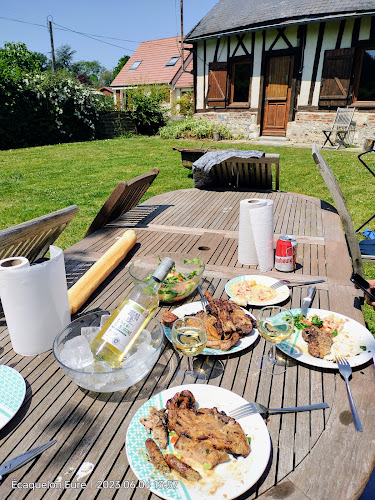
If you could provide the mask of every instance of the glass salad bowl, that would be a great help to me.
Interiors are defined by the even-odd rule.
[[[176,263],[174,267],[162,284],[159,290],[159,302],[170,303],[180,301],[190,295],[198,286],[202,278],[205,267],[204,262],[199,258],[191,254],[175,252],[160,252],[162,253],[140,257],[130,263],[129,272],[134,284],[145,283],[151,278],[153,272],[164,258],[169,257]]]

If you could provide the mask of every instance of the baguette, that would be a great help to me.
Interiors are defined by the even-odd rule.
[[[110,274],[126,256],[136,243],[136,236],[134,230],[127,230],[118,241],[111,246],[100,258],[68,291],[69,302],[70,306],[70,313],[73,314],[78,311],[96,289]]]

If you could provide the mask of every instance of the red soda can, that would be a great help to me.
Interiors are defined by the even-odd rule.
[[[294,237],[285,235],[278,238],[276,246],[275,263],[275,268],[280,271],[286,272],[290,272],[294,270],[296,266],[296,255],[297,243]]]

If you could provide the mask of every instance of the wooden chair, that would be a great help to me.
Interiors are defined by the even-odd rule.
[[[88,236],[101,228],[108,223],[119,217],[136,206],[144,194],[157,176],[159,172],[158,168],[153,168],[150,172],[136,177],[127,182],[120,182],[113,191],[104,204],[94,219],[87,231],[84,237]]]
[[[322,130],[326,138],[322,148],[333,148],[337,150],[343,145],[345,146],[345,140],[349,132],[354,114],[355,108],[342,108],[338,107],[336,113],[333,124],[330,129]],[[338,141],[336,146],[331,140],[331,136],[333,136],[335,141]],[[330,145],[326,146],[328,141]]]
[[[238,189],[247,188],[273,189],[273,181],[274,179],[275,190],[279,190],[279,154],[267,154],[260,159],[252,158],[246,159],[237,157],[231,158],[212,167],[210,171],[215,186]]]
[[[328,188],[333,199],[344,229],[351,256],[354,271],[363,276],[363,261],[356,234],[348,207],[341,189],[334,174],[322,156],[315,142],[312,147],[312,156]]]
[[[28,221],[0,231],[0,260],[12,256],[24,256],[32,263],[46,254],[49,248],[63,231],[73,218],[78,210],[77,205],[72,205],[68,207]]]

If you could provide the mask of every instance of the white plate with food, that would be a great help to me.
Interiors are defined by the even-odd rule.
[[[232,354],[245,349],[252,345],[255,342],[259,335],[258,329],[254,328],[253,327],[252,331],[241,338],[233,345],[227,350],[218,349],[207,347],[206,346],[200,354],[211,355],[219,355]],[[185,304],[177,308],[172,311],[176,316],[180,318],[186,316],[193,315],[203,310],[201,301]],[[169,341],[171,341],[171,330],[168,326],[164,325],[164,330],[165,334]],[[254,320],[256,319],[250,312],[243,309],[244,312]]]
[[[165,408],[168,401],[181,391],[191,391],[196,400],[195,407],[212,409],[215,415],[222,411],[227,413],[248,402],[233,392],[215,386],[194,384],[170,388],[154,396],[139,409],[130,422],[126,437],[126,452],[130,466],[139,480],[139,486],[150,490],[162,498],[170,500],[201,500],[205,498],[216,500],[225,498],[227,500],[233,499],[244,493],[256,483],[266,468],[269,461],[271,446],[270,437],[265,422],[259,414],[254,414],[239,420],[237,424],[231,424],[231,428],[237,426],[237,438],[232,440],[227,454],[222,450],[214,449],[215,453],[225,453],[225,460],[208,470],[207,462],[201,463],[186,456],[184,451],[177,451],[178,444],[172,445],[171,441],[177,434],[170,430],[165,450],[155,431],[148,433],[145,426],[140,421],[149,418],[151,406],[158,410]],[[182,460],[193,468],[201,477],[197,480],[187,480],[174,470],[165,474],[156,469],[151,461],[145,442],[149,438],[156,440],[163,456],[167,454]],[[187,431],[193,440],[195,433],[199,433],[201,427],[194,419],[203,417],[188,413],[192,421]],[[219,416],[215,440],[220,438],[220,426],[226,417]],[[194,456],[200,460],[206,460],[208,450],[202,450],[202,455]],[[232,449],[243,454],[236,459],[230,452]],[[174,421],[168,409],[170,424]],[[243,428],[238,432],[238,424]],[[207,416],[208,421],[213,417]]]
[[[291,311],[295,318],[295,329],[290,338],[277,345],[279,349],[296,360],[309,365],[318,367],[338,369],[337,363],[334,361],[337,355],[346,358],[352,367],[359,366],[370,360],[375,353],[375,340],[371,333],[362,325],[356,321],[344,315],[330,311],[312,308],[308,310],[306,321],[301,315],[300,309],[292,309]],[[306,323],[308,328],[310,323],[314,328],[309,330],[305,334],[302,323]]]
[[[225,289],[226,293],[240,305],[267,306],[277,304],[286,300],[290,297],[290,293],[289,289],[285,284],[275,289],[271,288],[271,286],[279,281],[279,280],[272,277],[260,275],[242,275],[244,276],[239,276],[227,282]]]

